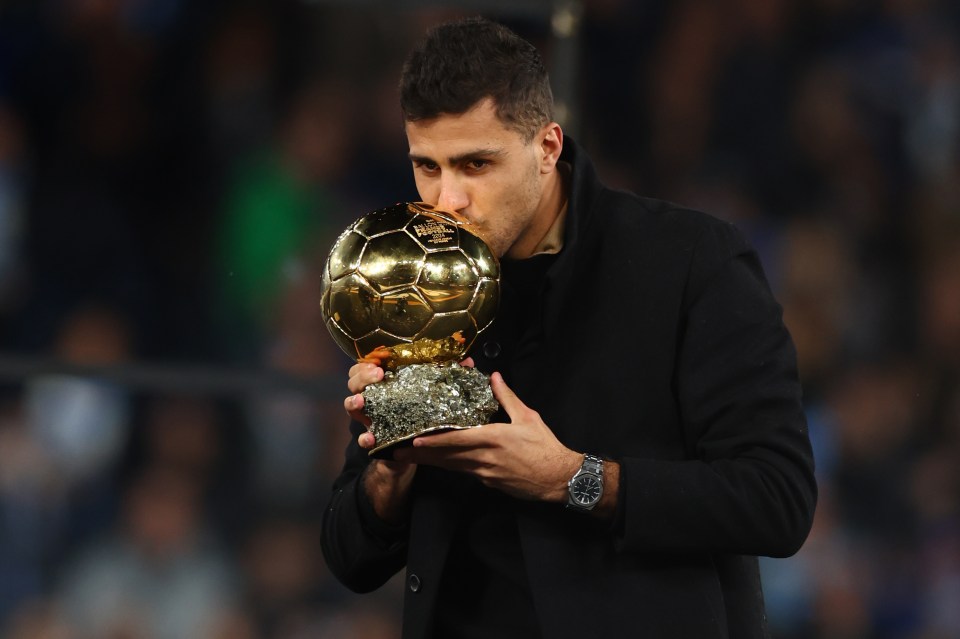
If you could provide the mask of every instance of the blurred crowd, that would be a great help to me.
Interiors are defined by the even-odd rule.
[[[761,563],[774,639],[944,639],[960,637],[960,20],[960,5],[950,0],[586,0],[580,3],[576,66],[552,70],[575,82],[567,133],[585,146],[609,184],[699,208],[736,223],[758,248],[798,348],[821,494],[814,530],[797,557]],[[441,19],[478,12],[451,8],[320,1],[8,0],[0,4],[0,356],[32,357],[90,368],[163,363],[254,370],[306,378],[344,378],[348,362],[334,347],[318,315],[319,272],[333,237],[356,216],[392,202],[415,199],[397,103],[396,80],[402,55],[426,27]],[[399,586],[395,583],[370,596],[351,595],[331,579],[318,552],[318,521],[348,438],[341,398],[277,386],[250,393],[126,386],[120,378],[73,374],[66,369],[5,380],[0,387],[0,637],[12,639],[298,639],[302,637],[398,638]],[[541,46],[549,62],[559,45],[541,2],[490,14]]]

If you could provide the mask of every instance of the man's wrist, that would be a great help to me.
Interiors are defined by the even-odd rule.
[[[590,514],[608,520],[612,520],[616,514],[620,484],[620,464],[615,461],[604,459],[603,464],[604,490],[600,500]]]
[[[402,464],[374,458],[364,470],[361,480],[361,487],[376,516],[385,522],[395,525],[402,524],[406,519],[409,501],[409,493],[416,467],[411,464]]]
[[[602,493],[599,500],[592,508],[583,510],[593,516],[603,519],[612,521],[617,512],[620,486],[620,466],[618,462],[606,459],[600,459],[602,471],[598,473],[602,478]],[[573,469],[567,476],[563,492],[563,503],[570,505],[570,479],[576,475],[582,467],[585,455],[578,452],[576,464]]]
[[[558,479],[557,486],[552,496],[549,500],[562,504],[567,504],[569,497],[569,481],[580,468],[584,458],[584,454],[573,451],[569,451],[569,455],[567,455],[559,466],[561,470]]]

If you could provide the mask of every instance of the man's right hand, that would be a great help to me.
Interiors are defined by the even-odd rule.
[[[397,523],[404,519],[409,501],[409,491],[416,469],[416,464],[403,462],[373,459],[364,474],[364,488],[370,501],[378,515],[386,521]],[[348,389],[354,394],[344,399],[344,406],[351,418],[366,426],[366,430],[358,436],[358,445],[365,450],[373,449],[376,445],[376,438],[370,429],[371,421],[363,412],[364,402],[362,392],[370,384],[381,381],[385,375],[383,369],[375,361],[359,361],[349,369]],[[468,356],[460,364],[467,367],[474,367],[474,360]]]
[[[379,517],[387,522],[400,523],[406,515],[409,488],[416,469],[416,464],[373,459],[364,475],[364,488],[370,501]],[[384,374],[383,369],[372,362],[358,362],[349,369],[348,389],[354,394],[345,399],[344,406],[351,418],[365,425],[367,429],[358,438],[358,444],[362,449],[369,450],[377,446],[374,434],[370,431],[371,421],[363,412],[364,399],[361,393],[370,384],[382,381]]]

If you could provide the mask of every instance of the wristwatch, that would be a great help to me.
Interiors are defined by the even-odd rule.
[[[603,493],[603,459],[592,455],[586,454],[580,468],[568,482],[568,500],[567,507],[583,511],[591,511],[599,501]]]

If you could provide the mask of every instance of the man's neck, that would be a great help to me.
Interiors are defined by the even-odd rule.
[[[525,259],[532,256],[557,219],[567,202],[567,191],[563,171],[558,163],[557,169],[550,173],[548,177],[538,211],[524,236],[508,250],[505,256],[510,259]]]

